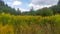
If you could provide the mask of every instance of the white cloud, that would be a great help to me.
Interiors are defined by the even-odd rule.
[[[28,11],[30,10],[19,8],[21,11],[21,12]]]
[[[29,7],[31,7],[35,5],[31,3],[30,5],[29,3]]]
[[[15,6],[20,6],[22,3],[19,1],[13,1],[12,5]]]
[[[32,3],[38,5],[36,4],[43,5],[52,5],[57,4],[58,0],[31,0]]]
[[[30,4],[29,3],[29,7],[33,7],[35,10],[40,9],[46,7],[51,7],[52,5],[56,5],[58,1],[59,0],[32,0]]]
[[[10,6],[21,6],[22,4],[22,2],[15,0],[17,1],[8,2],[6,3]]]
[[[29,4],[30,9],[32,6],[34,9],[35,10],[40,9],[46,7],[51,7],[53,5],[37,5],[30,3],[32,4]]]

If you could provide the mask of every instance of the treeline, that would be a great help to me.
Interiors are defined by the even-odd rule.
[[[6,4],[5,4],[3,0],[0,0],[0,14],[4,12],[4,13],[8,13],[12,15],[18,15],[20,13],[14,9],[16,8],[12,8],[10,7]]]
[[[25,14],[28,15],[32,15],[35,16],[33,15],[37,16],[36,15],[40,16],[38,15],[43,16],[49,16],[57,14],[60,14],[60,0],[59,0],[57,4],[57,5],[52,6],[48,8],[47,7],[40,9],[36,10],[36,11],[32,8],[31,7],[30,11],[26,12],[22,12],[25,13],[24,16]]]
[[[3,13],[8,13],[12,15],[28,15],[37,16],[35,15],[44,16],[49,16],[57,14],[60,14],[60,0],[59,1],[57,4],[57,5],[47,8],[48,7],[40,9],[39,9],[35,11],[32,6],[31,10],[30,8],[30,11],[22,12],[18,9],[16,11],[15,9],[10,7],[6,4],[3,4],[5,3],[1,0],[0,1],[0,13],[5,12]]]

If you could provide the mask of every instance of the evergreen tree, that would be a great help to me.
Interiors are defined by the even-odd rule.
[[[17,15],[21,15],[21,12],[18,7],[17,11]]]
[[[29,12],[31,16],[32,15],[35,15],[35,12],[33,7],[32,7]]]
[[[15,14],[16,10],[10,7],[6,4],[4,4],[4,1],[0,0],[0,13],[4,12],[7,13],[11,14]]]
[[[1,0],[0,1],[0,7],[3,6],[4,6],[4,2]]]
[[[57,5],[60,6],[60,0],[59,0]]]

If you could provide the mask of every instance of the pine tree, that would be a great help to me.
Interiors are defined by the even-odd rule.
[[[4,2],[1,0],[0,1],[0,6],[4,6]]]
[[[17,11],[17,15],[21,15],[21,12],[18,7]]]
[[[29,11],[30,15],[35,15],[35,12],[33,7],[31,7],[30,12]]]
[[[0,0],[0,13],[5,12],[3,13],[15,14],[16,10],[10,7],[6,4],[5,4],[3,0]]]
[[[59,0],[57,5],[59,5],[60,7],[60,0]]]

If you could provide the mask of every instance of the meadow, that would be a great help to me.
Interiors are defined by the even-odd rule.
[[[60,34],[60,15],[55,15],[43,17],[41,16],[16,16],[8,14],[0,14],[0,34]]]

